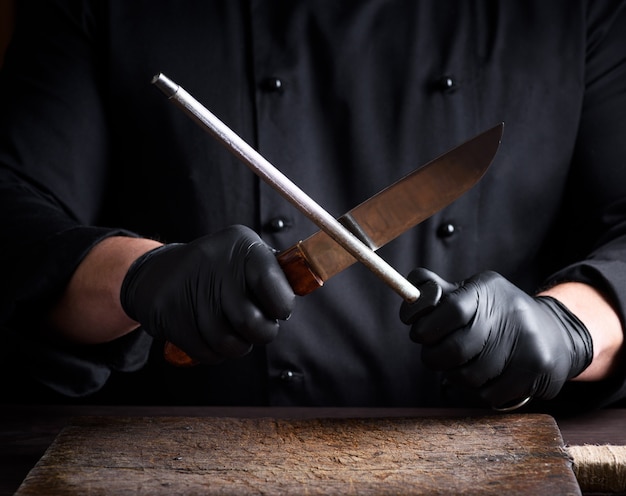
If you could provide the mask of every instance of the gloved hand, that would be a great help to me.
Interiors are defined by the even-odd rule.
[[[120,297],[125,312],[140,324],[152,336],[170,341],[194,359],[207,363],[215,363],[227,358],[242,356],[249,352],[254,344],[268,343],[276,337],[279,328],[278,319],[287,319],[293,311],[295,296],[272,251],[255,232],[243,226],[232,226],[212,235],[200,238],[190,243],[164,245],[141,256],[129,269],[123,282]]]
[[[592,339],[584,324],[561,303],[548,296],[531,297],[495,272],[484,272],[458,284],[448,283],[427,269],[417,269],[409,275],[409,280],[418,287],[428,281],[435,282],[443,289],[443,297],[438,305],[414,321],[410,333],[411,340],[422,344],[422,359],[427,367],[444,372],[450,382],[476,389],[482,398],[495,408],[503,408],[518,403],[525,398],[552,399],[557,395],[566,381],[578,375],[590,364],[593,357]],[[401,313],[409,314],[404,307]]]

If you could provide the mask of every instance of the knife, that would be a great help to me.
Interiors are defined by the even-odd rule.
[[[415,170],[381,191],[340,217],[338,221],[369,247],[375,251],[451,203],[478,182],[490,165],[499,146],[503,130],[503,124],[499,124],[458,146]],[[325,231],[321,230],[277,255],[295,293],[303,296],[322,286],[325,282],[357,261],[348,251],[342,249]]]
[[[162,74],[158,74],[152,81],[163,93],[202,127],[213,135],[260,177],[267,182],[311,220],[323,230],[279,254],[277,258],[296,294],[305,295],[322,286],[323,282],[359,260],[408,302],[413,317],[434,306],[441,296],[441,289],[434,283],[423,285],[418,289],[397,272],[375,253],[377,249],[455,200],[474,185],[483,175],[492,161],[499,146],[503,129],[502,123],[470,140],[406,176],[336,220],[181,87]],[[165,358],[173,364],[186,366],[197,363],[173,344],[166,343]]]

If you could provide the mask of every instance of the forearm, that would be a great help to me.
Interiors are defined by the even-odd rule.
[[[613,374],[621,359],[624,343],[624,333],[619,317],[611,305],[603,295],[591,286],[581,283],[571,282],[557,285],[541,293],[555,298],[560,301],[584,323],[592,337],[594,350],[593,360],[589,367],[574,379],[581,381],[597,381],[607,378]]]
[[[138,323],[129,318],[122,308],[119,297],[121,284],[128,269],[134,260],[144,253],[162,244],[148,239],[125,237],[110,237],[97,244],[82,261],[73,275],[61,299],[51,313],[50,320],[53,326],[62,336],[76,342],[93,344],[111,341],[128,333],[138,327]]]

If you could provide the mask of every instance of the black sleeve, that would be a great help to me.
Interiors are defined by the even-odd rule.
[[[576,148],[573,156],[570,189],[568,239],[581,247],[581,259],[554,274],[550,279],[549,284],[567,281],[585,282],[599,289],[611,302],[621,318],[622,326],[626,327],[626,118],[626,11],[609,2],[589,2],[587,42],[587,63],[584,77],[585,93]],[[622,370],[614,379],[593,387],[586,385],[569,384],[563,397],[579,403],[582,390],[589,405],[604,406],[626,396],[626,370]],[[579,233],[583,225],[592,227],[584,231],[594,233],[589,239],[580,239]]]
[[[135,369],[147,359],[148,343],[141,333],[123,340],[124,346],[83,347],[48,340],[43,317],[60,295],[80,261],[97,242],[111,235],[135,235],[122,229],[95,225],[107,181],[108,145],[106,106],[101,85],[104,48],[102,16],[92,8],[89,2],[56,0],[50,1],[25,0],[17,3],[16,29],[0,75],[0,213],[0,321],[5,339],[12,340],[20,353],[30,357],[31,368],[52,386],[69,394],[82,394],[96,389],[104,383],[110,368]],[[64,375],[62,363],[75,371]],[[106,2],[93,2],[100,8]]]

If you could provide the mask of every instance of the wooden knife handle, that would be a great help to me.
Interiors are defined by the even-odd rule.
[[[317,275],[308,262],[305,252],[302,250],[301,243],[297,243],[288,249],[277,254],[277,259],[295,293],[300,296],[309,294],[323,285],[323,280]]]
[[[323,280],[320,279],[308,263],[305,252],[301,249],[301,244],[297,243],[285,251],[281,252],[277,254],[277,259],[295,293],[300,296],[309,294],[323,285]],[[178,367],[190,367],[198,364],[198,361],[192,358],[175,345],[170,342],[166,342],[164,349],[164,356],[167,362]]]

